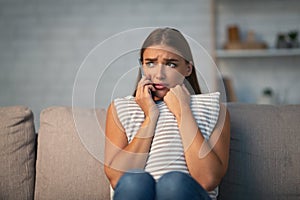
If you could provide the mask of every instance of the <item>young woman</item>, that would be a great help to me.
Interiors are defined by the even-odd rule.
[[[137,84],[134,95],[123,98],[115,99],[108,108],[106,125],[105,172],[114,190],[114,199],[144,199],[216,199],[219,184],[227,169],[229,153],[229,140],[230,136],[229,117],[225,107],[219,103],[219,93],[201,94],[196,75],[191,50],[184,36],[177,30],[169,28],[155,29],[145,40],[140,52],[140,58],[144,75]]]

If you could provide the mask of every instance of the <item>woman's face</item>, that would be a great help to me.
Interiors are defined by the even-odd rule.
[[[172,48],[161,45],[158,45],[149,47],[144,51],[143,56],[143,67],[144,73],[147,78],[152,81],[155,89],[153,92],[153,96],[154,100],[160,100],[166,95],[170,88],[172,88],[179,84],[182,84],[185,78],[191,74],[193,68],[191,63],[188,63]]]

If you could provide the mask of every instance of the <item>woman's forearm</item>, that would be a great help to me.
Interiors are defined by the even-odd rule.
[[[137,168],[143,169],[147,160],[155,129],[156,123],[158,116],[153,116],[151,117],[146,117],[145,120],[141,126],[137,133],[129,144],[124,148],[119,150],[119,151],[114,157],[111,162],[109,166],[112,168],[122,171],[127,171],[130,169],[139,169]]]
[[[131,142],[122,149],[119,149],[115,146],[111,146],[114,144],[109,144],[111,152],[118,152],[113,154],[115,155],[110,159],[111,161],[106,163],[105,168],[105,172],[109,179],[112,187],[115,188],[118,181],[125,172],[131,169],[144,169],[148,156],[153,137],[157,119],[158,118],[154,116],[150,118],[146,118],[141,127]]]
[[[205,188],[209,190],[213,188],[218,184],[220,179],[222,176],[222,163],[220,159],[210,146],[203,136],[190,109],[191,108],[182,108],[181,116],[177,120],[185,152],[185,156],[187,164],[189,171],[194,178]]]

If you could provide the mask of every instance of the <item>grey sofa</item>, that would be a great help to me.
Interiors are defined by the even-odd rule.
[[[105,116],[105,110],[80,109],[75,118],[71,108],[67,107],[52,107],[44,109],[40,116],[40,127],[36,136],[35,132],[32,112],[26,107],[22,106],[0,107],[0,199],[110,199],[109,184],[104,174],[100,154],[103,154],[103,141],[98,141],[97,137],[89,136],[90,129],[86,128],[87,135],[78,124],[78,120],[88,121],[96,116],[102,127]],[[227,105],[231,118],[231,137],[229,169],[220,186],[219,199],[223,200],[232,199],[300,199],[300,105],[279,106],[257,105],[231,103]]]

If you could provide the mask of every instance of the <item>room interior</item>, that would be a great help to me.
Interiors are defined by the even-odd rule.
[[[106,1],[102,0],[51,0],[28,1],[16,0],[0,0],[0,162],[0,199],[100,199],[107,200],[111,198],[109,184],[103,170],[104,157],[105,119],[107,106],[114,98],[132,94],[135,86],[138,69],[139,48],[146,35],[156,27],[174,27],[183,32],[191,46],[203,93],[221,91],[221,100],[227,107],[231,117],[230,157],[228,172],[220,184],[219,199],[299,199],[299,184],[300,150],[299,145],[300,89],[300,48],[299,44],[300,18],[300,1],[296,0],[251,0],[192,0],[188,1],[172,0],[161,1],[131,0]]]
[[[4,106],[13,105],[29,105],[36,115],[35,121],[38,125],[39,114],[42,109],[51,105],[72,105],[76,82],[81,76],[79,94],[77,101],[80,106],[92,106],[106,108],[112,99],[112,95],[101,95],[101,93],[115,89],[120,97],[132,93],[135,81],[128,83],[128,79],[136,77],[137,70],[131,66],[137,66],[136,54],[143,38],[142,36],[136,37],[118,38],[123,41],[114,41],[110,38],[124,32],[149,27],[145,35],[154,27],[174,27],[180,30],[205,50],[196,49],[195,56],[199,61],[199,70],[206,74],[205,80],[212,90],[218,90],[219,79],[224,79],[229,93],[227,100],[245,103],[271,103],[276,105],[300,103],[300,95],[297,91],[300,86],[300,67],[299,48],[296,48],[297,38],[294,46],[290,43],[289,33],[299,31],[300,16],[298,11],[300,4],[297,0],[290,0],[286,2],[277,0],[257,1],[212,0],[191,1],[187,3],[178,0],[174,1],[157,2],[137,1],[132,0],[108,2],[104,1],[92,1],[85,3],[79,0],[75,2],[66,0],[62,1],[11,1],[1,0],[1,31],[0,62],[1,66],[0,85],[1,96],[0,105]],[[88,56],[97,46],[100,53],[105,53],[101,59],[93,61],[90,71],[85,69],[85,64]],[[136,49],[122,57],[116,58],[113,48],[104,47],[100,43],[117,47]],[[285,43],[277,48],[278,36],[283,33]],[[224,48],[230,40],[238,39],[240,44]],[[116,72],[119,65],[124,65],[123,73],[129,74],[124,77]],[[273,95],[264,102],[264,92]],[[87,102],[90,96],[93,103]],[[87,92],[91,88],[96,91]],[[213,65],[210,59],[214,61]]]

